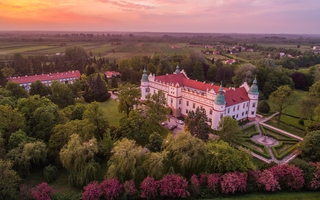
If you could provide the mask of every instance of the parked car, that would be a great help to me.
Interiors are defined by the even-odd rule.
[[[170,131],[171,130],[175,130],[173,129],[177,128],[177,125],[173,125],[169,126]]]
[[[163,126],[167,125],[167,122],[162,122],[161,125]]]
[[[175,121],[179,124],[181,124],[181,125],[185,123],[181,120],[180,120]]]

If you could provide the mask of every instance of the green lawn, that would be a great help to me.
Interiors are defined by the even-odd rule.
[[[104,113],[108,121],[110,126],[119,126],[119,120],[124,116],[123,114],[118,112],[118,106],[119,102],[115,101],[116,100],[110,98],[108,101],[101,103],[100,102],[100,106]]]

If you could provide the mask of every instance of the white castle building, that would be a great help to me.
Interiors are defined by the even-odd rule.
[[[208,118],[211,123],[211,128],[217,129],[221,118],[225,116],[230,116],[238,120],[246,120],[244,119],[255,120],[259,94],[256,80],[255,78],[251,87],[246,82],[238,88],[226,88],[212,84],[189,79],[183,69],[181,72],[178,65],[174,74],[169,74],[160,76],[156,76],[153,74],[147,75],[146,70],[143,71],[141,82],[141,100],[145,100],[148,93],[152,95],[160,90],[164,91],[167,102],[167,105],[171,108],[173,116],[177,117],[182,116],[187,116],[189,111],[195,111],[197,107],[201,107],[205,109]]]

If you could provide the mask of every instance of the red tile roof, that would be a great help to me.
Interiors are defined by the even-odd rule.
[[[75,78],[80,79],[81,75],[79,71],[77,70],[75,71],[64,72],[58,73],[60,72],[54,73],[38,75],[24,76],[13,77],[9,78],[9,81],[15,82],[21,84],[26,83],[30,83],[34,82],[38,80],[42,82],[45,81],[50,81],[63,79],[68,78]]]
[[[113,76],[121,76],[120,72],[112,71],[106,71],[105,74],[107,78],[111,78]]]
[[[180,74],[170,74],[168,75],[156,76],[155,80],[158,81],[160,81],[166,83],[172,83],[175,85],[178,83],[180,87],[184,86],[192,88],[206,92],[208,88],[208,90],[215,89],[213,90],[217,93],[219,91],[219,87],[221,86],[214,85],[208,84],[210,83],[205,83],[187,78],[183,73],[178,73]],[[228,90],[228,88],[223,88],[224,90]]]
[[[244,87],[240,87],[240,88],[231,89],[227,91],[224,93],[226,102],[226,107],[227,107],[244,102],[248,101],[250,100],[248,96],[248,94],[245,88]]]
[[[214,89],[214,90],[217,94],[219,91],[220,86],[216,85],[212,85],[208,83],[205,83],[194,80],[189,79],[182,73],[178,73],[180,74],[173,74],[158,76],[156,76],[155,81],[160,81],[166,83],[172,83],[175,85],[178,83],[180,87],[184,86],[192,88],[206,92],[208,88],[209,90]],[[231,89],[227,88],[223,88],[226,102],[226,107],[227,107],[240,103],[244,102],[249,101],[248,93],[244,87],[240,87],[240,88]]]

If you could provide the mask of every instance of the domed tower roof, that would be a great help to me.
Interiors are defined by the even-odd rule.
[[[223,91],[222,84],[220,86],[219,92],[216,97],[215,102],[216,105],[225,105],[226,103]]]
[[[257,83],[256,76],[255,78],[252,85],[249,90],[248,92],[249,94],[258,95],[259,93]]]
[[[142,78],[142,80],[140,81],[145,82],[149,82],[147,72],[145,68],[144,67]]]
[[[177,65],[175,73],[178,74],[180,73],[180,70],[179,65]]]

